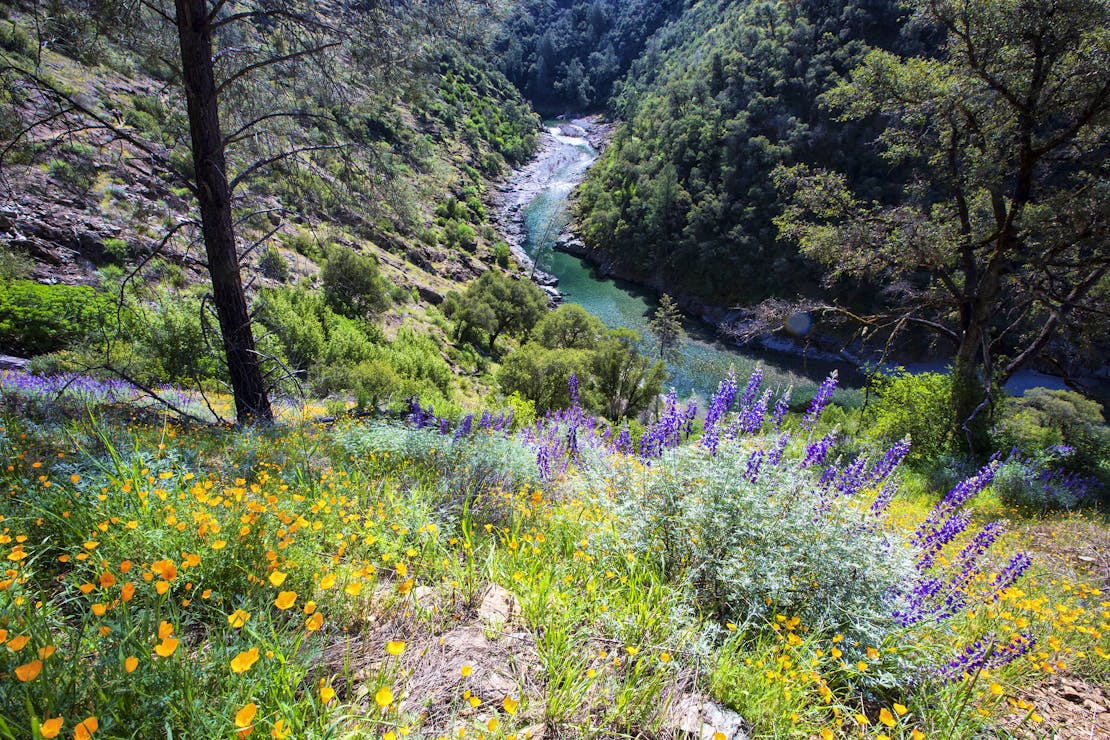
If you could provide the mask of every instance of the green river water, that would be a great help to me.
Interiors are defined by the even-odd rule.
[[[559,290],[566,295],[565,302],[579,304],[610,327],[635,329],[644,336],[644,352],[657,353],[658,349],[648,330],[648,323],[656,305],[654,297],[633,285],[600,276],[592,266],[575,256],[552,250],[553,243],[568,222],[567,198],[599,154],[583,137],[558,134],[560,122],[549,122],[548,126],[560,149],[551,159],[553,165],[545,175],[544,187],[522,208],[526,234],[523,246],[529,256],[539,261],[539,266],[559,279]],[[678,361],[668,363],[669,383],[683,398],[695,393],[703,399],[711,394],[730,368],[735,368],[742,382],[757,365],[762,366],[766,382],[779,389],[793,384],[797,398],[805,398],[833,368],[837,369],[844,385],[855,385],[862,381],[850,362],[739,348],[717,340],[709,326],[699,321],[686,321],[687,338],[680,344]]]

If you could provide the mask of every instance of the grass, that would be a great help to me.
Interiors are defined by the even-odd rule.
[[[1048,736],[1047,710],[1028,699],[1045,676],[1063,673],[1101,687],[1108,681],[1110,608],[1095,566],[1072,556],[1106,541],[1105,523],[1085,515],[1025,519],[985,496],[974,515],[1002,514],[1013,523],[994,556],[997,565],[1044,530],[1054,532],[1053,546],[1041,544],[1033,571],[995,602],[976,605],[963,618],[876,645],[859,645],[775,610],[760,624],[717,623],[693,603],[682,579],[666,575],[657,559],[637,550],[615,502],[631,494],[625,473],[576,472],[545,485],[527,475],[528,453],[513,439],[486,433],[462,442],[374,422],[298,423],[251,431],[178,426],[122,405],[53,417],[7,399],[0,427],[0,536],[6,568],[0,588],[0,737],[82,737],[81,721],[99,737],[457,737],[522,738],[543,728],[559,737],[668,737],[667,704],[695,689],[740,712],[754,737],[960,738],[989,733]],[[1022,630],[1038,636],[1035,651],[1003,667],[947,683],[920,672],[909,682],[891,678],[988,634],[1003,642]],[[905,530],[920,521],[934,501],[923,493],[897,500],[888,527]],[[484,620],[479,610],[491,583],[511,593],[520,612],[503,622]],[[988,590],[989,574],[975,588]]]

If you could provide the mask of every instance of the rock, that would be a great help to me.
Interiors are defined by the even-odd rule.
[[[17,370],[21,371],[26,369],[30,363],[29,359],[0,354],[0,370]]]
[[[664,727],[676,733],[702,740],[712,740],[720,732],[728,740],[747,740],[747,736],[743,729],[743,719],[736,713],[715,703],[703,695],[697,694],[686,694],[679,697],[671,707],[664,720]]]
[[[483,589],[478,610],[478,617],[480,621],[493,625],[506,625],[512,622],[520,613],[520,604],[513,594],[495,583],[490,583]]]
[[[416,287],[420,296],[423,301],[436,305],[442,304],[444,300],[444,296],[437,291],[428,286],[420,285]]]

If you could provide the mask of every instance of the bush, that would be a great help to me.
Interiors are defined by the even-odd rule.
[[[288,263],[284,256],[275,247],[271,246],[264,251],[259,260],[258,269],[264,277],[284,283],[289,279],[290,272]]]
[[[748,475],[737,475],[749,451],[731,443],[712,458],[702,448],[687,446],[669,453],[649,468],[637,465],[622,465],[604,484],[622,493],[616,504],[619,521],[624,522],[638,555],[660,563],[668,579],[683,579],[690,602],[721,623],[731,622],[757,629],[764,628],[775,614],[797,616],[806,630],[818,634],[844,634],[847,644],[879,645],[895,627],[892,598],[913,572],[910,551],[881,526],[864,526],[855,502],[824,496],[813,474],[794,462],[767,470],[754,483]]]
[[[0,349],[8,353],[27,356],[41,354],[63,349],[80,342],[100,342],[103,325],[102,318],[113,306],[111,299],[98,294],[88,286],[46,285],[21,280],[0,283]]]
[[[105,260],[108,264],[121,265],[130,257],[130,248],[125,240],[118,238],[108,238],[103,240],[104,254]]]
[[[1010,398],[1005,401],[994,435],[997,448],[1005,450],[1015,448],[1034,457],[1040,457],[1059,447],[1071,448],[1072,452],[1059,460],[1068,468],[1093,474],[1110,459],[1110,431],[1105,423],[1099,403],[1072,391],[1034,388],[1020,397]]]
[[[1052,468],[1044,462],[1015,456],[1002,465],[996,475],[993,483],[995,492],[1004,504],[1043,512],[1052,509],[1071,509],[1090,501],[1094,482],[1076,474],[1069,474]]]
[[[138,356],[143,358],[149,382],[163,383],[170,382],[183,383],[220,377],[222,373],[219,337],[214,316],[205,318],[202,301],[194,296],[164,293],[159,297],[159,301],[144,313],[144,319],[135,341]],[[213,338],[214,344],[209,344],[208,337]]]
[[[901,369],[894,374],[876,376],[870,388],[876,395],[876,400],[865,410],[864,421],[868,428],[868,436],[883,446],[889,446],[909,435],[913,441],[908,459],[912,463],[920,463],[938,458],[954,450],[958,443],[954,434],[956,412],[952,397],[952,381],[949,375],[934,373],[913,374]]]
[[[381,359],[362,361],[356,365],[336,366],[325,368],[316,384],[317,392],[324,395],[345,392],[350,392],[355,396],[356,406],[359,410],[378,408],[380,403],[387,403],[394,398],[401,386],[401,379],[389,363]]]
[[[321,281],[325,300],[331,308],[340,314],[352,318],[365,318],[383,311],[389,304],[387,283],[380,275],[376,261],[373,257],[360,254],[349,248],[337,246],[328,250],[326,261],[321,271]]]

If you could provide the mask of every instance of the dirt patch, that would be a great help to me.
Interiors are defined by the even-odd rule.
[[[1110,737],[1110,698],[1104,689],[1072,676],[1055,676],[1026,692],[1022,699],[1034,705],[1043,722],[1033,723],[1029,720],[1021,721],[1026,713],[1016,714],[1002,725],[1017,737],[1030,738],[1052,737],[1056,740],[1087,740]]]

